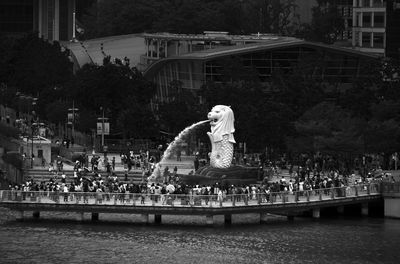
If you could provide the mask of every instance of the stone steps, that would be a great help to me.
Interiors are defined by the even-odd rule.
[[[47,170],[40,170],[34,169],[36,170],[29,170],[25,171],[25,179],[28,180],[33,179],[33,181],[37,182],[46,181],[50,181],[50,179],[54,178],[54,174],[52,173]],[[141,171],[130,171],[128,174],[128,181],[139,182],[142,180],[142,175]],[[66,180],[68,183],[73,181],[73,171],[67,171],[63,170],[66,175]],[[119,181],[124,181],[125,179],[125,173],[122,171],[116,171],[115,173],[118,178]],[[104,177],[106,177],[107,173],[101,171],[98,173]],[[61,180],[61,173],[60,173],[56,176],[58,180]]]

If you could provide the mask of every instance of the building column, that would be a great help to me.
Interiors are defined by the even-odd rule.
[[[338,206],[337,209],[337,213],[340,214],[344,214],[344,206]]]
[[[209,225],[213,225],[213,215],[206,215],[206,224]]]
[[[232,215],[230,214],[225,214],[224,217],[224,221],[225,225],[231,225],[232,221]]]
[[[99,213],[92,213],[91,218],[92,221],[98,221],[99,219]]]
[[[312,214],[313,218],[317,219],[320,218],[320,208],[315,208],[314,210],[313,208]]]
[[[260,213],[260,224],[266,223],[268,222],[268,218],[269,214],[267,213]]]
[[[43,25],[42,27],[43,19],[43,5],[42,1],[44,0],[38,0],[38,37],[41,38],[43,34]]]
[[[147,224],[148,224],[149,220],[149,215],[147,214],[142,214],[141,217],[142,223]]]
[[[78,214],[77,212],[76,220],[79,221],[83,222],[84,220],[84,213],[83,212],[79,212]]]
[[[59,35],[60,15],[59,17],[60,11],[60,5],[59,0],[54,0],[54,21],[53,30],[54,28],[53,36],[53,40],[58,41],[59,41]]]
[[[34,211],[32,215],[34,217],[32,218],[39,219],[40,217],[40,211]]]
[[[24,211],[18,210],[16,211],[14,211],[15,216],[17,221],[23,221],[24,219]]]
[[[151,39],[150,42],[150,57],[153,58],[154,56],[154,46],[153,39]]]
[[[287,220],[289,221],[293,221],[294,219],[294,215],[287,215]]]
[[[154,216],[154,222],[157,224],[161,224],[162,220],[162,215],[156,214]]]
[[[160,41],[158,38],[156,44],[156,49],[157,59],[160,58]]]
[[[368,216],[369,214],[369,208],[368,203],[362,203],[361,206],[361,215],[364,216]]]

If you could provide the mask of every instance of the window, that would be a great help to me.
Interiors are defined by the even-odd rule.
[[[385,7],[386,3],[386,0],[373,0],[373,7]]]
[[[363,5],[361,6],[366,7],[370,7],[370,0],[363,0],[362,3]]]
[[[384,34],[382,33],[374,33],[373,38],[373,47],[376,48],[384,48]]]
[[[361,26],[366,27],[371,27],[372,25],[371,26],[372,18],[371,20],[372,14],[371,12],[366,12],[362,14],[363,25]]]
[[[367,47],[367,48],[371,47],[371,33],[367,32],[363,32],[362,35],[362,47]]]
[[[360,45],[360,32],[356,31],[354,36],[354,40],[355,46],[359,47]]]
[[[374,27],[376,27],[383,28],[385,23],[385,13],[383,12],[378,12],[374,13]]]

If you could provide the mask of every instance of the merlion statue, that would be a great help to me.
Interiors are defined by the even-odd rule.
[[[233,151],[234,149],[233,144],[236,143],[234,139],[233,133],[235,132],[234,125],[234,115],[232,110],[229,106],[221,105],[215,105],[212,109],[208,114],[208,118],[211,122],[210,121],[211,128],[211,132],[207,133],[210,139],[212,148],[210,156],[210,163],[211,167],[216,168],[229,168],[231,165],[233,157]]]

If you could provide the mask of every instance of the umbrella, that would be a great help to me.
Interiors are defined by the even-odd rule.
[[[171,184],[169,184],[166,186],[166,190],[170,193],[173,193],[175,191],[175,187]]]

